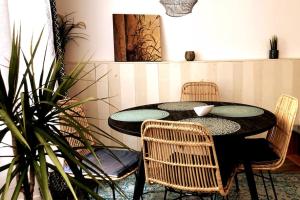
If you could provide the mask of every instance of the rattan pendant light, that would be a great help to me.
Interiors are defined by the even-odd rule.
[[[164,6],[166,10],[166,14],[172,17],[178,17],[183,16],[187,14],[191,13],[194,6],[197,2],[199,0],[160,0],[160,3]]]

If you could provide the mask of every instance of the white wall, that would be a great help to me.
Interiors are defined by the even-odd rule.
[[[12,31],[14,25],[17,30],[21,26],[21,48],[27,59],[30,59],[31,55],[31,50],[30,52],[31,44],[34,48],[42,32],[42,38],[40,42],[39,47],[36,53],[34,61],[34,71],[36,75],[36,81],[40,80],[38,75],[41,73],[43,62],[43,58],[45,54],[45,50],[47,46],[47,53],[45,61],[45,70],[49,70],[55,56],[54,45],[53,33],[51,13],[49,0],[29,0],[25,1],[21,0],[9,0],[8,2],[10,22],[10,26]],[[21,70],[25,71],[26,66],[24,62],[21,62]]]
[[[87,54],[89,55],[93,54],[93,60],[114,61],[112,15],[114,13],[129,13],[156,14],[161,15],[161,37],[164,60],[172,61],[177,60],[184,60],[184,52],[187,50],[195,50],[197,60],[221,60],[244,59],[259,59],[268,57],[269,41],[272,35],[276,34],[279,39],[280,58],[300,58],[300,28],[299,24],[300,18],[300,0],[236,0],[198,0],[198,2],[194,7],[192,14],[177,18],[167,16],[163,6],[156,0],[57,0],[58,13],[66,14],[74,11],[75,20],[85,22],[87,26],[86,32],[89,36],[88,40],[79,41],[79,46],[74,44],[70,45],[66,55],[68,61],[75,61]]]
[[[8,4],[6,0],[0,0],[0,17],[1,21],[0,26],[0,38],[8,38],[4,40],[1,40],[0,47],[0,65],[1,73],[4,75],[2,76],[6,76],[7,72],[3,66],[8,66],[8,62],[10,54],[10,48],[11,44],[10,39],[10,29],[8,13]]]

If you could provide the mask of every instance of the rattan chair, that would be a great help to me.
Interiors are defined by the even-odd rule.
[[[282,166],[285,160],[291,136],[294,122],[297,113],[298,107],[298,99],[287,95],[281,95],[278,101],[275,109],[275,113],[277,121],[275,126],[270,130],[268,132],[266,139],[262,138],[258,139],[246,139],[245,144],[242,145],[245,147],[245,152],[242,159],[246,159],[250,161],[253,170],[258,170],[262,178],[268,200],[269,197],[265,183],[266,178],[261,171],[267,171],[271,182],[271,184],[275,199],[277,199],[275,188],[270,171],[275,170]]]
[[[121,149],[96,148],[94,151],[100,161],[102,170],[109,176],[111,180],[115,181],[123,179],[135,172],[137,170],[139,158],[140,153],[138,152]],[[86,149],[84,144],[76,138],[81,137],[77,131],[74,127],[65,125],[62,120],[60,127],[60,129],[65,135],[67,140],[73,147],[77,149],[77,152],[84,156],[94,163],[98,165],[99,163],[90,151]],[[82,126],[89,131],[89,124],[85,114],[83,105],[78,105],[71,109],[66,111],[66,114],[70,115]],[[97,146],[97,145],[92,135],[88,131],[83,134],[86,139],[89,140],[91,146]],[[79,99],[68,100],[60,101],[59,103],[62,107],[71,105],[77,103]],[[65,172],[72,176],[72,172],[68,165],[65,164],[64,168]],[[111,183],[111,187],[113,192],[113,199],[115,199],[115,185]],[[103,177],[95,177],[99,180],[103,180]],[[85,176],[86,179],[90,179],[92,178],[86,175]]]
[[[181,96],[181,101],[218,101],[219,99],[219,92],[218,87],[215,83],[211,82],[206,82],[200,81],[202,82],[189,82],[185,83],[182,87]]]
[[[236,168],[234,166],[231,170],[227,170],[228,176],[221,176],[220,169],[212,136],[204,127],[197,123],[154,120],[148,120],[143,123],[141,128],[142,136],[141,138],[142,142],[145,168],[146,182],[151,183],[157,183],[174,190],[187,192],[194,194],[212,194],[219,193],[223,196],[227,196],[232,183]],[[166,189],[164,198],[166,199],[167,191]]]

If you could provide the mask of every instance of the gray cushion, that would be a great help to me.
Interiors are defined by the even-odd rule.
[[[95,150],[95,152],[101,163],[103,171],[108,175],[112,177],[118,178],[121,177],[130,171],[138,166],[139,156],[140,152],[131,151],[127,150],[115,149],[107,150],[109,149],[99,149]],[[96,159],[92,154],[89,154],[85,156],[95,164],[99,164],[98,163]],[[65,166],[64,169],[66,173],[72,173],[72,172],[68,166]]]

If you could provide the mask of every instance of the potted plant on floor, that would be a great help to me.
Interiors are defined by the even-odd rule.
[[[85,180],[82,174],[87,173],[95,184],[101,184],[94,176],[102,176],[107,183],[114,184],[110,178],[98,167],[73,149],[67,141],[65,136],[58,127],[61,113],[65,115],[66,120],[64,125],[71,126],[81,133],[89,134],[88,130],[75,121],[73,117],[67,114],[73,107],[95,99],[91,98],[83,100],[78,103],[63,107],[56,102],[65,97],[61,94],[66,94],[68,90],[82,78],[85,76],[82,72],[86,64],[79,64],[74,67],[70,74],[63,77],[61,84],[57,86],[59,66],[61,61],[53,61],[49,71],[46,70],[45,64],[37,66],[42,68],[41,74],[37,77],[34,71],[36,67],[33,62],[41,39],[41,34],[36,45],[32,49],[30,57],[26,58],[21,52],[20,47],[20,36],[14,32],[9,67],[8,84],[5,84],[5,80],[0,71],[0,144],[7,134],[11,134],[12,138],[12,148],[14,152],[11,163],[4,164],[0,162],[0,173],[7,173],[6,180],[4,183],[0,183],[0,195],[1,199],[17,199],[20,193],[23,192],[25,199],[29,200],[33,199],[33,192],[36,179],[37,180],[42,198],[47,200],[52,198],[49,190],[48,177],[49,171],[53,170],[61,175],[72,194],[74,199],[78,199],[78,193],[74,190],[79,189],[95,199],[102,199],[84,183]],[[75,177],[70,177],[64,172],[62,164],[59,162],[59,158],[63,158],[73,171]],[[84,144],[84,147],[94,153],[93,149],[86,137],[82,136],[81,138],[76,138]],[[112,139],[120,145],[122,144],[100,129],[96,129],[93,133],[105,136]],[[13,180],[16,180],[16,185],[13,191],[12,197],[9,197],[8,192]],[[24,74],[20,74],[20,61],[25,61],[26,69]],[[102,147],[106,148],[104,144]]]

